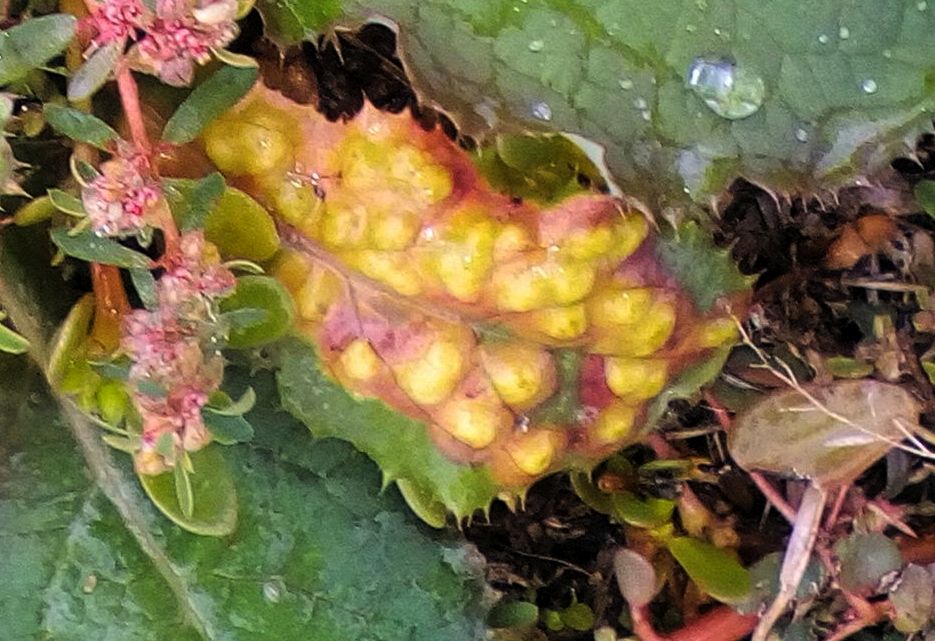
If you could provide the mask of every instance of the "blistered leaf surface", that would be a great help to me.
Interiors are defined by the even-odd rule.
[[[582,134],[606,147],[606,163],[625,191],[660,209],[677,202],[684,191],[698,203],[721,191],[737,174],[775,189],[798,191],[834,185],[881,166],[909,139],[929,126],[935,96],[928,78],[935,66],[935,51],[929,35],[935,27],[935,5],[914,0],[879,1],[809,0],[678,0],[663,3],[634,0],[548,0],[543,2],[432,0],[344,0],[340,19],[314,3],[286,0],[259,4],[268,25],[280,39],[290,43],[335,24],[357,23],[380,15],[398,24],[404,60],[426,97],[449,110],[468,133],[530,128]]]

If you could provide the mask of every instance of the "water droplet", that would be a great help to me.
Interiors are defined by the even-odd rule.
[[[708,7],[708,5],[707,0],[696,0],[695,4],[698,10],[701,11],[706,11]]]
[[[889,49],[884,49],[882,53],[883,57],[887,59],[888,59],[892,58],[893,54],[891,50]]]
[[[648,105],[647,101],[641,97],[637,97],[633,102],[634,107],[638,110],[642,111],[647,109]]]
[[[826,34],[820,34],[818,37],[818,42],[822,44],[828,44],[830,40],[829,36]]]
[[[651,121],[651,112],[648,110],[643,110],[645,111],[641,111],[641,116],[643,120],[648,122]]]
[[[689,24],[685,26],[685,31],[689,33],[693,33],[695,32],[697,28],[694,24]]]
[[[719,28],[715,28],[714,30],[714,34],[718,36],[719,36],[722,34],[722,30]]]
[[[806,143],[809,139],[809,134],[807,130],[802,127],[798,127],[795,132],[795,137],[799,142]]]
[[[878,89],[878,85],[876,81],[869,78],[862,81],[860,87],[863,92],[867,94],[872,94],[876,93]]]
[[[916,4],[916,6],[917,10],[921,12],[926,10],[928,5],[927,4],[926,0],[919,0]]]
[[[537,102],[532,105],[531,113],[536,118],[545,121],[550,121],[552,118],[552,111],[550,106],[544,102]]]
[[[634,82],[627,78],[621,78],[618,83],[621,89],[626,90],[631,90],[634,86]]]
[[[544,41],[540,39],[536,39],[529,42],[528,47],[529,51],[534,52],[539,52],[543,50],[545,46]]]
[[[845,40],[849,38],[850,36],[850,32],[848,28],[844,26],[841,26],[839,30],[839,35],[840,39]]]
[[[720,116],[732,120],[745,118],[751,116],[762,106],[765,95],[765,85],[761,77],[754,73],[736,65],[734,61],[721,57],[698,57],[690,65],[686,78],[686,85],[701,98],[710,109]]]
[[[263,598],[270,603],[278,603],[282,597],[282,586],[276,581],[267,581],[262,585]]]

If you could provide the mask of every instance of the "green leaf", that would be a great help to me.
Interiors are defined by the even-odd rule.
[[[929,180],[922,180],[914,187],[914,194],[916,199],[923,210],[931,216],[935,216],[935,181]]]
[[[486,469],[452,462],[441,453],[430,439],[425,425],[395,412],[379,401],[355,397],[322,372],[313,348],[298,339],[290,339],[282,344],[277,356],[280,367],[278,379],[284,408],[305,423],[315,436],[330,436],[347,440],[378,463],[387,480],[405,479],[460,518],[472,515],[476,509],[486,509],[499,491]]]
[[[47,105],[44,109],[44,114],[49,124],[59,133],[76,141],[87,143],[106,151],[110,149],[112,143],[120,137],[115,130],[94,115],[75,109],[54,104]]]
[[[239,482],[240,525],[233,538],[202,537],[186,532],[155,513],[139,488],[123,454],[106,475],[124,497],[118,509],[94,486],[51,398],[32,386],[36,379],[0,365],[0,377],[11,384],[0,397],[0,432],[5,447],[0,455],[0,540],[5,552],[0,557],[0,619],[4,624],[4,638],[13,641],[52,638],[63,641],[85,641],[119,629],[120,637],[142,641],[225,639],[232,641],[339,641],[362,639],[377,641],[480,641],[483,637],[482,584],[469,548],[456,544],[442,544],[427,536],[394,493],[379,493],[379,474],[365,458],[336,442],[311,442],[305,429],[275,407],[273,381],[260,382],[264,445],[223,448],[227,464]],[[40,403],[26,403],[30,391],[42,394]],[[196,459],[193,483],[202,472]],[[196,490],[195,516],[201,508]]]
[[[50,197],[46,195],[31,200],[24,205],[15,212],[13,221],[20,226],[31,226],[45,221],[51,218],[58,209],[53,205]]]
[[[180,515],[189,522],[193,519],[195,507],[195,496],[190,474],[180,460],[173,470],[174,474],[175,494]],[[198,532],[192,528],[180,523],[183,527],[198,534]],[[216,491],[214,487],[210,487],[211,491]],[[229,485],[233,490],[233,483]],[[236,500],[232,503],[236,506]],[[230,532],[222,532],[222,534],[226,534]]]
[[[152,274],[148,269],[135,268],[129,270],[130,278],[139,297],[145,308],[150,309],[155,309],[158,304],[158,297],[155,279]]]
[[[0,352],[11,354],[21,354],[26,353],[29,349],[30,344],[27,339],[4,325],[0,324]]]
[[[67,96],[70,101],[77,102],[88,99],[102,86],[109,80],[115,68],[123,48],[123,43],[119,41],[113,41],[97,49],[77,71],[69,79],[67,90]]]
[[[294,316],[294,308],[292,299],[285,287],[275,279],[265,276],[243,276],[238,278],[235,292],[220,302],[220,310],[226,314],[241,310],[260,310],[267,313],[259,322],[244,326],[232,327],[228,337],[228,346],[236,348],[249,348],[272,342],[286,335],[292,327]]]
[[[248,387],[247,389],[237,401],[228,402],[218,407],[208,405],[205,409],[214,414],[224,416],[241,416],[248,412],[255,406],[256,400],[256,394],[253,388]]]
[[[15,26],[3,31],[0,37],[0,85],[7,85],[22,79],[32,70],[43,65],[63,50],[74,36],[77,21],[75,17],[67,14],[55,14],[38,17],[32,17]]]
[[[666,542],[668,549],[689,576],[701,590],[716,599],[729,604],[740,602],[747,597],[751,589],[751,583],[748,571],[728,552],[709,543],[689,537],[675,537]]]
[[[206,426],[216,441],[223,445],[231,445],[237,443],[248,442],[252,440],[255,434],[254,429],[250,423],[241,415],[224,415],[204,410],[202,414]]]
[[[804,192],[836,186],[882,167],[921,131],[930,130],[935,91],[929,79],[935,67],[935,50],[930,35],[935,25],[931,3],[903,0],[881,3],[876,0],[773,0],[672,0],[664,3],[635,0],[547,0],[525,3],[502,0],[466,3],[459,0],[343,0],[341,17],[334,18],[334,5],[292,0],[263,0],[257,4],[273,36],[290,43],[326,32],[336,24],[358,24],[376,15],[397,25],[405,68],[413,74],[420,92],[450,111],[465,133],[479,138],[490,131],[537,129],[580,135],[604,147],[606,164],[624,191],[657,210],[677,208],[689,199],[704,204],[739,175],[773,190]],[[746,118],[724,118],[686,80],[699,57],[730,73],[722,59],[737,62],[732,75],[763,82],[763,103]]]
[[[280,239],[273,219],[263,206],[243,191],[233,188],[227,188],[204,219],[204,230],[206,239],[215,244],[224,258],[242,259],[261,263],[271,258],[280,247]]]
[[[844,539],[839,540],[833,548],[840,564],[839,582],[842,588],[852,592],[872,592],[886,575],[899,569],[902,565],[902,556],[896,543],[881,533],[873,532],[870,533],[855,533]]]
[[[511,601],[498,603],[491,611],[487,619],[488,625],[493,628],[504,628],[525,627],[534,625],[537,621],[539,616],[539,608],[533,603],[525,601]]]
[[[193,141],[208,123],[239,101],[249,90],[257,79],[258,71],[256,67],[237,67],[225,65],[196,87],[178,108],[166,124],[162,136],[164,141],[176,144],[183,144]]]
[[[671,500],[651,497],[646,499],[641,499],[629,492],[618,492],[610,495],[610,514],[619,522],[649,529],[656,528],[671,521],[673,511],[676,503]]]
[[[709,237],[697,223],[687,223],[660,237],[655,244],[655,252],[661,264],[665,266],[691,296],[702,311],[708,311],[718,299],[749,290],[753,280],[742,275],[736,265],[731,259],[727,251],[716,248]]]
[[[909,634],[922,630],[930,620],[935,599],[935,581],[927,569],[918,565],[910,564],[901,573],[899,582],[890,593],[889,598],[895,612],[894,626],[901,632]]]
[[[181,230],[199,229],[204,227],[205,220],[225,191],[226,186],[223,175],[216,172],[198,180],[184,179],[163,179],[163,187],[174,216]]]
[[[88,262],[96,262],[131,269],[144,269],[149,267],[151,263],[150,259],[144,255],[121,245],[113,239],[98,236],[91,231],[87,229],[75,235],[70,235],[68,229],[64,227],[58,227],[51,231],[52,242],[67,255],[75,257]]]
[[[58,189],[48,189],[48,197],[51,203],[57,210],[72,216],[81,217],[87,216],[81,200],[73,195]]]

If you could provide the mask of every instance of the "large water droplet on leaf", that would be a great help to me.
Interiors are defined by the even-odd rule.
[[[531,111],[533,116],[539,120],[548,121],[552,120],[552,111],[550,106],[544,102],[537,102],[532,105]]]
[[[739,66],[729,58],[701,56],[695,59],[690,66],[686,78],[686,85],[704,101],[707,106],[720,116],[732,120],[741,119],[751,116],[762,106],[765,96],[765,84],[760,76]]]
[[[543,50],[545,45],[544,41],[540,39],[536,39],[529,42],[528,47],[529,51],[534,52],[539,52]]]
[[[867,94],[873,94],[877,92],[878,88],[876,81],[870,78],[863,80],[860,86],[862,91]]]

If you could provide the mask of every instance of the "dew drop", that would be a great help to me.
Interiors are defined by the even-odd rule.
[[[713,31],[715,35],[720,36],[722,35],[722,30],[719,28],[715,28]]]
[[[889,49],[884,49],[882,52],[883,57],[887,59],[888,59],[892,58],[893,54],[891,50]]]
[[[867,94],[872,94],[876,93],[878,89],[878,85],[876,81],[869,78],[862,81],[860,87],[863,92]]]
[[[916,4],[916,6],[917,10],[921,12],[926,10],[928,5],[926,0],[919,0]]]
[[[634,83],[631,79],[625,78],[621,78],[618,83],[621,89],[625,90],[629,90],[634,87]]]
[[[537,119],[545,121],[550,121],[552,118],[552,111],[550,106],[544,102],[537,102],[532,105],[531,113]]]
[[[642,111],[648,109],[648,104],[645,99],[641,97],[637,97],[633,102],[634,107],[638,110]]]
[[[840,39],[845,40],[847,40],[850,36],[850,32],[848,27],[842,26],[839,30],[839,35]]]
[[[795,137],[798,141],[803,143],[808,142],[809,138],[809,134],[807,130],[802,127],[798,127],[795,132]]]
[[[831,41],[830,40],[829,36],[826,34],[820,34],[818,37],[818,42],[822,44],[827,44]]]
[[[695,32],[697,28],[695,25],[691,24],[687,24],[685,27],[685,31],[689,33],[693,33]]]
[[[282,597],[282,589],[278,582],[274,581],[267,581],[262,585],[263,598],[270,603],[278,603]]]
[[[750,71],[737,66],[735,62],[726,57],[696,57],[691,64],[686,75],[686,85],[705,102],[707,106],[719,116],[732,120],[746,118],[757,112],[762,105],[765,97],[765,85],[761,77]]]
[[[651,120],[651,112],[648,110],[645,110],[641,111],[641,116],[644,121],[650,122]]]
[[[539,52],[543,50],[545,46],[544,41],[540,39],[536,39],[529,42],[528,47],[529,51],[534,52]]]

